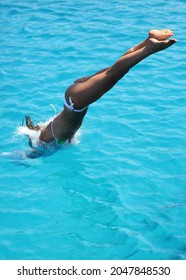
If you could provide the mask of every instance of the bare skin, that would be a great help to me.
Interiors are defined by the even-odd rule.
[[[113,65],[102,70],[91,76],[84,77],[75,81],[66,91],[65,96],[67,102],[69,105],[69,97],[71,98],[75,109],[81,109],[88,106],[100,98],[114,86],[129,70],[141,61],[147,57],[157,52],[164,50],[174,44],[177,41],[174,39],[165,40],[174,35],[172,31],[168,29],[162,30],[150,30],[148,38],[136,46],[132,48],[125,52],[121,58],[116,61]],[[64,108],[53,120],[53,131],[57,139],[66,140],[72,138],[75,133],[80,127],[87,110],[80,113],[78,112],[70,111],[65,105]],[[47,143],[54,141],[51,129],[51,122],[45,128],[41,130],[40,140]],[[31,124],[30,129],[34,129],[32,122]]]

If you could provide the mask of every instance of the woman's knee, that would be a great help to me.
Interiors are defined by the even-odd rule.
[[[110,80],[116,83],[127,74],[129,70],[121,71],[114,71],[111,69],[110,69],[107,74],[108,75]]]

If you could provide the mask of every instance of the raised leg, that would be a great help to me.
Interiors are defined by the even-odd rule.
[[[141,61],[150,55],[154,53],[165,49],[169,47],[177,41],[175,39],[159,41],[154,38],[151,38],[147,41],[145,40],[144,46],[140,45],[139,49],[128,53],[124,55],[118,60],[107,70],[96,75],[92,77],[86,81],[82,83],[78,83],[74,84],[67,89],[66,93],[67,101],[69,96],[70,96],[74,102],[75,108],[80,109],[89,105],[97,100],[114,86],[129,70]]]
[[[160,41],[169,38],[169,37],[174,35],[174,32],[168,29],[163,29],[165,30],[151,30],[150,29],[148,38],[134,47],[131,48],[126,52],[121,56],[123,56],[130,53],[134,52],[146,46],[147,45],[150,38],[154,38]],[[99,74],[103,72],[105,72],[111,68],[109,67],[107,67],[95,73],[95,74],[84,77],[78,79],[73,83],[82,83],[88,80],[94,76]]]

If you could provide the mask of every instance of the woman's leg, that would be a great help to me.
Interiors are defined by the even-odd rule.
[[[130,53],[134,52],[144,47],[148,44],[148,40],[151,38],[154,38],[160,41],[168,38],[173,35],[174,35],[173,31],[172,31],[168,29],[163,29],[165,30],[151,30],[149,31],[149,35],[147,39],[142,42],[134,47],[133,47],[126,52],[121,56],[123,56]],[[99,74],[103,72],[105,72],[111,68],[109,67],[107,67],[95,73],[95,74],[80,78],[74,81],[74,83],[82,83],[88,80],[94,76]]]
[[[82,83],[78,83],[74,84],[67,89],[66,93],[67,101],[70,96],[73,102],[76,109],[80,109],[85,107],[96,101],[114,86],[131,68],[150,55],[154,53],[165,49],[169,47],[177,41],[174,39],[163,41],[159,41],[153,38],[150,38],[144,47],[140,48],[137,50],[124,55],[118,60],[106,71],[101,73],[94,76],[88,80]]]

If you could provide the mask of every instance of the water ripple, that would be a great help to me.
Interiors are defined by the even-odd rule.
[[[101,1],[39,1],[7,0],[0,3],[1,16],[0,21],[1,40],[0,45],[1,111],[1,149],[0,153],[1,173],[0,195],[1,199],[0,250],[2,259],[180,259],[186,259],[185,226],[186,203],[185,198],[185,162],[186,158],[185,147],[186,132],[185,117],[185,40],[183,33],[185,26],[185,2],[172,0],[166,2],[162,0],[147,2],[114,0],[109,2],[105,0]],[[27,138],[15,138],[14,134],[25,114],[30,114],[35,121],[45,121],[54,116],[49,104],[53,103],[59,112],[63,105],[62,99],[65,90],[76,78],[93,73],[111,64],[128,48],[136,44],[146,36],[149,28],[165,28],[174,29],[178,43],[171,48],[148,58],[130,71],[115,87],[99,101],[92,105],[81,129],[81,134],[78,141],[58,151],[49,157],[30,160],[19,159],[13,160],[2,155],[9,153],[15,156],[28,149]]]

